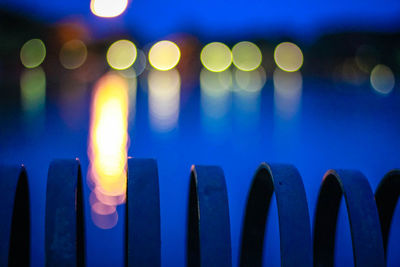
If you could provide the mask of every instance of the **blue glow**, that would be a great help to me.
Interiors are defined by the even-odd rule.
[[[68,1],[34,0],[2,0],[1,7],[51,22],[55,22],[71,16],[82,16],[98,36],[129,30],[145,41],[154,41],[174,32],[194,32],[209,39],[216,38],[253,36],[257,35],[264,38],[266,34],[281,35],[289,35],[297,38],[314,38],[323,32],[349,28],[353,30],[386,31],[394,31],[400,28],[399,16],[400,12],[400,1],[396,0],[381,1],[377,0],[356,0],[320,1],[316,0],[302,1],[289,0],[285,1],[259,1],[255,0],[245,1],[235,0],[227,2],[222,0],[186,1],[172,0],[168,1],[156,0],[150,5],[148,1],[142,0],[135,0],[130,2],[126,11],[120,17],[109,19],[98,18],[90,12],[90,1],[72,0]]]
[[[237,262],[242,215],[252,175],[261,161],[293,163],[301,173],[307,194],[311,218],[314,212],[316,198],[323,174],[330,168],[349,168],[361,170],[367,177],[373,189],[388,170],[399,166],[398,153],[400,149],[400,128],[398,122],[400,116],[399,93],[383,98],[377,94],[370,93],[368,83],[361,91],[352,86],[341,85],[340,90],[332,83],[304,78],[303,83],[302,105],[294,119],[289,120],[274,115],[273,93],[274,87],[272,79],[267,82],[260,95],[261,106],[250,126],[240,122],[249,114],[234,105],[220,122],[227,126],[215,135],[210,135],[202,123],[202,117],[200,95],[192,97],[180,107],[179,129],[168,135],[153,130],[149,121],[148,95],[142,89],[138,90],[135,123],[129,130],[131,144],[128,155],[138,157],[155,158],[158,162],[160,178],[161,208],[162,258],[164,266],[185,266],[185,229],[189,173],[191,164],[213,164],[222,166],[226,176],[230,206],[233,259],[234,267]],[[24,163],[28,170],[31,189],[32,213],[32,248],[32,261],[41,266],[44,260],[44,249],[42,245],[44,236],[43,227],[46,173],[50,160],[55,157],[80,157],[84,175],[88,167],[87,146],[89,99],[87,99],[87,110],[81,114],[83,121],[79,129],[68,127],[60,118],[54,106],[47,111],[47,126],[45,131],[35,135],[15,118],[0,134],[0,157],[7,163]],[[90,219],[90,207],[86,201],[87,260],[89,266],[122,266],[123,252],[122,234],[124,227],[121,220],[114,229],[103,231],[94,226]],[[350,266],[352,248],[343,211],[339,218],[338,240],[340,244],[339,266]],[[272,234],[268,237],[265,257],[276,267],[279,262],[279,252],[276,214],[272,208],[269,229]],[[392,242],[388,261],[395,263],[400,261],[398,251],[400,243]],[[394,227],[394,240],[398,240],[398,227]],[[120,216],[124,216],[123,205],[117,209]],[[85,198],[88,202],[89,188],[85,186]],[[400,221],[399,212],[395,216],[396,224]],[[334,94],[334,105],[326,104],[331,102]],[[331,91],[327,94],[321,87]]]

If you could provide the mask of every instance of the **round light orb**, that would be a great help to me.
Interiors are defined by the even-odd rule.
[[[173,69],[178,63],[180,59],[181,55],[180,49],[175,43],[171,41],[164,40],[158,42],[152,46],[149,52],[149,62],[152,67],[158,70],[163,71],[167,71]]]
[[[251,71],[256,69],[260,66],[262,59],[262,55],[260,49],[253,43],[247,41],[243,41],[236,44],[232,49],[233,63],[239,70],[246,71]]]
[[[379,64],[372,69],[370,76],[370,81],[373,88],[378,92],[382,94],[387,94],[391,92],[392,91],[395,84],[395,80],[394,75],[391,69],[385,65]]]
[[[34,68],[38,66],[44,61],[46,54],[46,49],[44,44],[42,40],[38,39],[32,39],[28,41],[22,46],[20,53],[20,58],[23,65],[27,68]]]
[[[200,57],[202,63],[205,68],[210,71],[215,72],[221,72],[227,69],[232,63],[232,54],[228,46],[222,43],[218,42],[214,42],[209,44],[208,44],[202,49]]]
[[[118,16],[122,14],[126,9],[128,2],[128,0],[91,0],[90,8],[93,14],[99,17],[110,18]]]
[[[72,40],[67,42],[61,47],[59,58],[62,66],[67,69],[71,69],[70,70],[79,68],[86,60],[87,56],[87,48],[85,44],[80,40]]]
[[[132,66],[136,59],[137,55],[137,51],[136,47],[131,41],[127,40],[121,40],[114,42],[109,48],[107,52],[107,61],[111,68],[118,70],[123,70],[128,68]]]
[[[288,42],[283,42],[276,47],[274,53],[274,59],[278,67],[283,70],[289,72],[294,72],[300,69],[303,63],[303,54],[300,48],[296,45],[292,43]]]

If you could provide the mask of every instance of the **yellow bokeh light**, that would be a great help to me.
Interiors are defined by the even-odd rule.
[[[125,79],[118,74],[110,73],[104,76],[97,82],[93,99],[91,118],[91,123],[89,157],[91,164],[91,177],[96,186],[96,190],[104,195],[111,196],[117,196],[125,194],[126,186],[126,168],[128,137],[127,129],[128,119],[128,84]]]
[[[67,69],[75,69],[80,67],[85,61],[87,57],[87,48],[85,44],[80,40],[72,40],[67,42],[62,46],[62,47],[60,51],[60,56],[59,56],[62,66]]]
[[[127,6],[128,2],[128,0],[91,0],[90,8],[93,14],[100,17],[109,18],[115,17],[121,15],[125,10]]]
[[[278,67],[283,70],[289,72],[294,72],[300,69],[303,63],[303,54],[300,48],[296,45],[292,43],[288,42],[283,42],[276,47],[274,53],[274,59]]]
[[[262,55],[260,49],[253,43],[247,41],[243,41],[236,44],[232,49],[233,64],[240,70],[245,71],[251,71],[256,69],[260,66],[262,59]]]
[[[202,63],[204,67],[210,71],[215,72],[221,72],[227,69],[232,63],[232,54],[228,46],[222,43],[218,42],[214,42],[207,45],[202,49],[200,57]]]
[[[179,47],[175,43],[170,41],[165,40],[155,43],[151,48],[149,52],[149,62],[151,66],[158,70],[163,71],[171,70],[173,68],[177,65],[180,59],[181,53]]]
[[[395,80],[394,75],[391,69],[385,65],[379,64],[372,69],[370,77],[370,81],[373,88],[378,92],[382,94],[387,94],[391,92],[392,91],[395,84]]]
[[[136,59],[137,55],[137,51],[136,47],[131,41],[127,40],[121,40],[114,42],[108,49],[106,57],[107,57],[107,61],[111,68],[113,68],[117,70],[123,70],[128,68],[132,66]]]
[[[153,69],[149,72],[148,79],[148,88],[149,96],[148,100],[149,102],[150,120],[151,124],[154,129],[161,132],[166,132],[172,130],[176,126],[179,117],[180,99],[180,91],[181,81],[179,71],[175,69],[167,71],[160,71]]]
[[[20,58],[23,65],[27,68],[34,68],[38,66],[44,61],[46,54],[46,49],[44,43],[39,39],[32,39],[28,41],[22,46],[20,53]]]
[[[46,77],[44,72],[42,68],[38,67],[38,68],[26,70],[22,73],[20,81],[21,93],[21,101],[23,109],[28,112],[37,112],[44,109],[45,104],[46,92]]]

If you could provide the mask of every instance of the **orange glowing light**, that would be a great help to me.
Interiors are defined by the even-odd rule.
[[[105,213],[113,213],[115,206],[125,202],[126,181],[126,170],[127,152],[129,141],[127,130],[128,124],[129,102],[128,92],[129,86],[127,81],[123,77],[116,73],[111,72],[102,76],[95,86],[92,105],[91,118],[90,141],[88,152],[90,161],[89,174],[89,178],[92,185],[96,201],[91,202],[92,210],[92,218],[94,213],[100,216],[95,216],[99,221]],[[113,217],[114,219],[119,217]]]

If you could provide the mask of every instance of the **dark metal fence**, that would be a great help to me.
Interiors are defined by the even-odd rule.
[[[240,266],[261,266],[266,222],[273,192],[276,198],[280,236],[281,266],[333,266],[337,218],[342,195],[346,203],[353,247],[354,262],[356,266],[385,266],[387,245],[393,215],[400,192],[400,170],[393,170],[384,176],[374,195],[368,181],[361,172],[348,170],[330,170],[324,175],[318,198],[312,235],[307,201],[302,179],[296,168],[290,165],[270,165],[262,163],[255,174],[248,196],[241,237]],[[232,266],[231,255],[229,208],[224,174],[221,168],[214,166],[193,166],[191,170],[188,207],[187,258],[187,266]],[[46,198],[45,239],[45,256],[46,266],[85,266],[83,195],[81,170],[79,160],[54,160],[49,167]],[[150,159],[128,159],[125,231],[125,266],[161,266],[160,210],[157,163]],[[29,266],[30,240],[30,210],[27,176],[24,166],[0,166],[0,187],[2,188],[0,216],[0,266]]]

